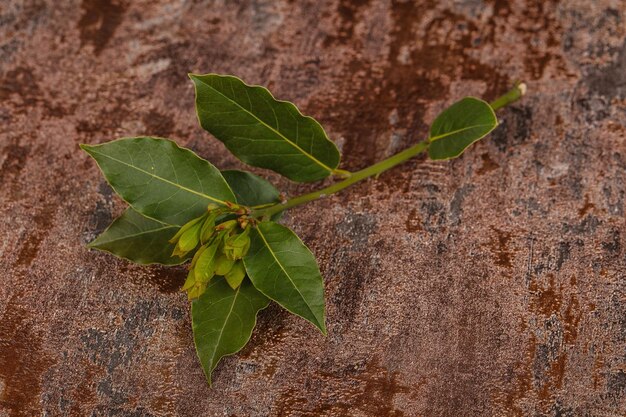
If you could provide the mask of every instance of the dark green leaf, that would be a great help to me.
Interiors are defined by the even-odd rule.
[[[168,242],[180,227],[166,224],[143,216],[132,208],[128,208],[125,212],[112,223],[103,233],[90,243],[89,247],[105,251],[140,264],[155,264],[174,265],[182,263],[187,259],[171,256],[174,246]]]
[[[192,325],[196,350],[208,381],[211,383],[211,374],[222,357],[236,353],[246,344],[256,323],[256,316],[258,312],[269,304],[269,300],[257,290],[247,279],[234,291],[223,278],[214,278],[209,284],[205,292],[197,300],[192,303]]]
[[[428,151],[429,157],[434,160],[452,159],[459,156],[466,148],[492,131],[498,124],[495,114],[490,105],[482,100],[471,97],[467,97],[452,105],[441,113],[432,124],[429,137],[430,143]]]
[[[235,197],[219,171],[214,166],[191,151],[180,147],[170,140],[147,137],[121,139],[98,145],[81,145],[97,162],[113,189],[136,210],[146,216],[173,225],[180,226],[205,212],[209,203],[222,204],[226,201],[234,201]]]
[[[221,173],[233,191],[239,204],[250,207],[268,204],[280,202],[279,195],[279,191],[268,181],[260,177],[249,172],[236,170],[226,170]]]
[[[322,278],[314,256],[298,237],[288,228],[273,222],[261,222],[250,232],[251,242],[250,250],[244,260],[247,273],[255,287],[268,297],[277,302],[289,311],[310,321],[326,335],[324,305],[324,290]]]
[[[309,182],[322,179],[330,175],[339,164],[340,156],[337,148],[333,142],[329,140],[320,124],[312,118],[303,116],[292,103],[276,100],[267,89],[259,86],[249,86],[235,76],[208,75],[190,75],[196,89],[196,109],[201,126],[223,142],[230,151],[244,162],[254,166],[273,170],[294,181]]]

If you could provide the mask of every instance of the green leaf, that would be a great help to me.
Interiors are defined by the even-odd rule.
[[[250,232],[251,244],[250,249],[244,260],[245,267],[249,277],[255,287],[268,297],[277,302],[289,311],[310,321],[325,334],[324,290],[322,278],[314,256],[298,237],[288,228],[273,222],[261,222]]]
[[[171,256],[174,246],[168,241],[180,227],[163,223],[143,216],[132,208],[128,208],[125,212],[112,223],[104,232],[88,245],[91,248],[105,251],[122,258],[141,264],[155,264],[174,265],[183,263],[186,259]]]
[[[222,357],[238,352],[248,341],[255,325],[257,313],[269,304],[269,300],[257,290],[247,279],[234,291],[225,280],[221,279],[212,279],[203,295],[193,302],[191,310],[194,339],[196,350],[209,384],[211,384],[211,374]]]
[[[279,192],[270,182],[260,177],[249,172],[236,170],[224,170],[222,175],[233,191],[239,204],[250,207],[261,205],[276,203],[280,201]]]
[[[199,157],[190,150],[178,147],[173,141],[149,137],[125,138],[98,145],[81,145],[81,147],[95,159],[112,188],[136,210],[146,216],[173,225],[180,226],[206,212],[209,203],[224,204],[225,201],[234,201],[235,197],[219,171],[207,161]]]
[[[496,116],[490,105],[484,101],[473,97],[466,97],[445,110],[436,118],[431,127],[429,138],[430,143],[428,151],[430,159],[441,160],[455,158],[462,154],[466,148],[492,131],[498,124]]]
[[[340,154],[335,144],[329,140],[320,124],[312,118],[303,116],[293,103],[276,100],[267,89],[259,86],[249,86],[236,77],[212,74],[202,75],[189,74],[196,88],[196,109],[201,126],[226,145],[231,152],[244,162],[253,166],[274,170],[292,180],[300,182],[310,182],[323,179],[331,174],[339,166]]]

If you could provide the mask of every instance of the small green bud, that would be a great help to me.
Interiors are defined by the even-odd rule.
[[[224,246],[224,253],[229,259],[236,260],[243,258],[247,253],[249,249],[250,245],[250,239],[248,235],[250,229],[246,228],[242,233],[235,235],[230,236],[225,239]]]
[[[217,250],[219,246],[219,242],[215,242],[206,248],[198,258],[196,263],[194,267],[196,281],[207,283],[212,278],[214,274],[215,262]]]
[[[191,269],[190,269],[186,280],[182,288],[181,287],[181,291],[189,291],[195,284],[196,283],[195,276],[193,268]]]
[[[232,220],[228,220],[215,226],[215,230],[218,231],[231,231],[236,227],[238,223],[237,220],[233,219]]]
[[[207,207],[207,211],[210,212],[211,212],[219,208],[219,206],[213,203],[209,203]]]
[[[196,222],[185,231],[179,238],[176,244],[176,246],[171,256],[176,256],[183,257],[197,246],[199,242],[200,238],[199,234],[201,226],[201,222]]]
[[[230,285],[232,289],[237,289],[241,284],[246,274],[246,270],[242,261],[237,261],[230,270],[225,276],[226,281]]]
[[[190,267],[192,270],[195,266],[195,263],[196,265],[198,259],[205,250],[207,249],[208,245],[202,245],[196,252],[193,257],[191,262]]]
[[[205,282],[196,281],[195,272],[193,268],[189,272],[186,280],[181,290],[182,291],[186,291],[189,300],[197,299],[206,291],[207,283]]]
[[[225,276],[231,269],[234,265],[235,261],[228,258],[223,254],[217,256],[215,263],[215,275]]]
[[[178,242],[179,239],[182,235],[184,233],[191,227],[202,220],[205,216],[206,215],[201,216],[193,219],[182,226],[177,232],[169,241],[169,242],[173,244]]]
[[[206,282],[196,282],[192,288],[188,291],[188,299],[191,300],[199,298],[206,290],[207,284]]]
[[[216,219],[219,214],[218,212],[212,212],[206,219],[203,224],[200,233],[200,239],[203,244],[207,242],[214,236],[215,232],[214,228]]]

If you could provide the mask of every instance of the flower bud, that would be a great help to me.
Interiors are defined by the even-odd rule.
[[[190,269],[186,280],[182,288],[181,287],[181,291],[189,291],[195,284],[196,283],[195,276],[193,268],[191,269]]]
[[[206,219],[203,224],[200,233],[200,239],[203,244],[207,242],[214,236],[215,232],[214,228],[216,219],[219,214],[218,212],[212,212]]]
[[[238,224],[237,220],[233,219],[232,220],[228,220],[215,226],[215,230],[218,231],[232,231],[237,224]]]
[[[200,222],[196,222],[185,231],[179,238],[176,244],[176,246],[171,256],[176,256],[183,257],[189,252],[193,250],[198,244],[200,240],[199,231],[200,233],[201,224]]]
[[[230,270],[225,276],[226,281],[230,285],[232,289],[237,289],[241,284],[246,274],[244,265],[242,261],[237,261]]]
[[[208,245],[202,245],[196,252],[193,257],[190,265],[190,269],[193,269],[198,259],[205,250],[207,249]]]
[[[202,216],[195,218],[188,222],[180,228],[177,232],[169,241],[169,243],[175,244],[187,230],[195,225],[203,219],[205,215],[202,215]]]
[[[216,276],[217,275],[224,276],[229,272],[234,265],[235,261],[228,258],[223,254],[219,254],[216,258],[214,270]]]
[[[186,279],[185,283],[181,289],[181,291],[186,291],[189,300],[197,299],[206,291],[207,283],[205,282],[201,282],[197,281],[195,276],[195,272],[193,268],[191,268]]]
[[[189,300],[193,300],[198,298],[206,291],[207,283],[205,282],[196,282],[192,288],[188,291],[188,298]]]
[[[199,256],[194,266],[195,276],[196,281],[206,283],[213,277],[214,273],[214,267],[216,256],[217,250],[219,246],[219,242],[214,242],[205,249]]]
[[[250,229],[246,228],[242,233],[235,235],[230,236],[225,239],[224,244],[224,253],[228,258],[232,260],[236,260],[240,259],[244,257],[248,251],[250,246],[250,239],[248,235]]]

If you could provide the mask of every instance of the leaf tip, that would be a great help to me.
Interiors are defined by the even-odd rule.
[[[323,336],[327,337],[328,336],[328,332],[326,326],[325,321],[323,318],[322,321],[317,322],[317,321],[314,323],[317,328],[319,329]]]

